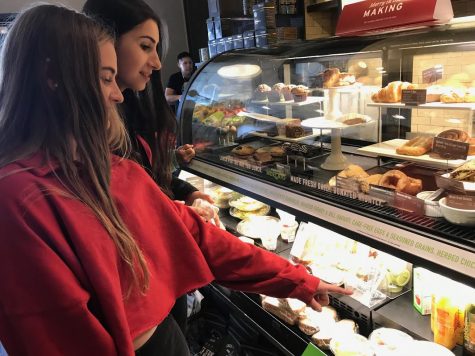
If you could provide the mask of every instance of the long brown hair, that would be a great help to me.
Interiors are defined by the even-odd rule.
[[[29,9],[18,15],[7,35],[2,52],[0,95],[0,166],[26,158],[41,150],[48,161],[53,160],[61,167],[61,182],[67,194],[89,206],[109,233],[116,246],[120,256],[129,268],[131,279],[127,296],[135,286],[145,293],[149,283],[149,275],[144,256],[122,220],[109,190],[111,166],[110,155],[111,145],[123,147],[125,140],[124,130],[114,111],[106,112],[100,87],[99,74],[100,59],[98,45],[100,41],[112,40],[111,33],[86,16],[66,8],[52,5],[40,5]]]
[[[124,113],[124,120],[131,139],[133,148],[132,157],[146,168],[150,168],[148,172],[166,194],[173,198],[171,190],[173,152],[176,136],[176,117],[166,100],[161,79],[161,71],[154,71],[151,78],[144,91],[135,92],[130,89],[124,91],[124,103],[120,105]],[[150,19],[156,22],[160,30],[159,54],[162,50],[162,45],[167,44],[166,28],[151,7],[144,0],[87,0],[83,8],[84,13],[97,18],[112,28],[118,38],[138,25]],[[152,163],[151,168],[136,139],[137,134],[145,138],[152,150]]]

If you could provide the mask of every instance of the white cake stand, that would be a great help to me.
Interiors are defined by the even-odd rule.
[[[324,118],[311,118],[306,120],[302,121],[301,125],[307,127],[319,129],[331,129],[331,152],[324,162],[320,167],[326,170],[342,170],[346,168],[350,163],[342,153],[341,142],[341,129],[349,126],[340,122],[332,120],[328,120]]]

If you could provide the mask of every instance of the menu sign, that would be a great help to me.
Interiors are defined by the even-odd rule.
[[[426,102],[426,98],[427,90],[425,89],[406,89],[402,90],[402,96],[401,101],[403,104],[412,105],[416,105],[425,104]]]
[[[453,208],[460,209],[471,210],[475,210],[475,196],[463,195],[457,195],[449,194],[446,199],[446,205]]]
[[[366,0],[344,6],[337,25],[336,34],[340,36],[359,35],[368,34],[372,32],[385,32],[392,31],[403,28],[412,28],[446,23],[453,18],[453,10],[450,0]]]
[[[468,143],[461,142],[449,139],[438,137],[434,137],[432,152],[439,155],[441,158],[449,160],[455,159],[459,159],[466,160],[467,158],[469,147]]]

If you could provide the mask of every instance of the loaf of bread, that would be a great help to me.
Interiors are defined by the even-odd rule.
[[[422,136],[417,136],[407,142],[401,146],[396,148],[396,153],[401,155],[416,156],[420,156],[428,152],[432,149],[433,139],[432,137]]]
[[[413,84],[408,82],[394,81],[395,82],[390,82],[387,86],[381,89],[371,97],[374,102],[387,103],[396,103],[401,101],[402,95],[402,90],[407,89],[416,89],[418,88],[417,84]]]

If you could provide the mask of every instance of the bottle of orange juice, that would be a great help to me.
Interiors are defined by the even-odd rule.
[[[456,344],[456,337],[455,330],[456,316],[458,312],[458,307],[454,304],[449,296],[436,296],[435,307],[434,326],[434,342],[444,346],[449,349],[453,349]]]

